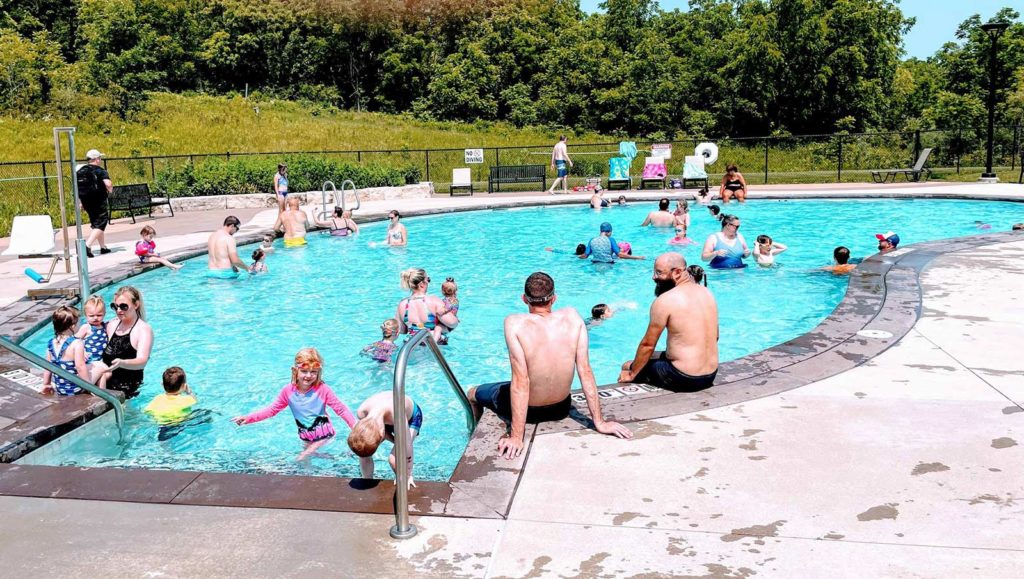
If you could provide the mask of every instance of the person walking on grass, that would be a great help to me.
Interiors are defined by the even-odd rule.
[[[558,143],[554,145],[551,160],[551,167],[557,171],[557,176],[548,192],[550,194],[555,194],[555,189],[561,181],[563,195],[568,193],[567,185],[568,173],[569,168],[574,165],[567,151],[567,138],[563,133]]]
[[[88,162],[76,171],[76,178],[78,189],[78,194],[82,207],[89,216],[91,231],[86,241],[86,251],[89,258],[94,257],[91,247],[94,242],[99,242],[100,254],[107,254],[112,251],[105,244],[105,230],[109,222],[108,196],[113,192],[112,181],[101,160],[104,154],[95,149],[91,149],[86,154]]]

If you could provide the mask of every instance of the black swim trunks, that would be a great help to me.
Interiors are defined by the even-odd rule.
[[[512,420],[512,413],[510,397],[511,381],[482,384],[476,387],[475,397],[477,402],[482,406],[490,409],[507,422]],[[567,417],[572,407],[571,398],[567,395],[565,399],[550,405],[538,406],[529,406],[527,411],[526,422],[532,424],[543,422],[561,420]]]
[[[635,377],[633,382],[646,384],[666,389],[675,392],[697,392],[713,386],[718,369],[709,374],[701,376],[692,376],[679,371],[667,358],[663,351],[658,359],[651,359]]]

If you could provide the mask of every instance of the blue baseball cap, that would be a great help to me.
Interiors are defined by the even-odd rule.
[[[611,232],[612,230],[612,225],[608,222],[603,222],[600,226],[600,232]]]

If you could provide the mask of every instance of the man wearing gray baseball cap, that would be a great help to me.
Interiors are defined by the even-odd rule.
[[[88,257],[94,257],[91,247],[93,243],[98,241],[101,255],[112,252],[105,244],[105,230],[109,222],[108,196],[113,190],[112,182],[108,173],[102,165],[101,159],[105,155],[96,149],[90,149],[86,154],[88,163],[80,167],[76,173],[79,198],[83,208],[89,216],[91,231],[86,242],[86,249]]]

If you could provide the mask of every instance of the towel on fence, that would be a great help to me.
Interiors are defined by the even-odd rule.
[[[625,180],[629,179],[629,172],[631,160],[623,157],[609,158],[609,180]]]
[[[619,145],[619,152],[620,156],[626,158],[631,161],[637,156],[638,150],[635,142],[629,141],[622,141]]]

